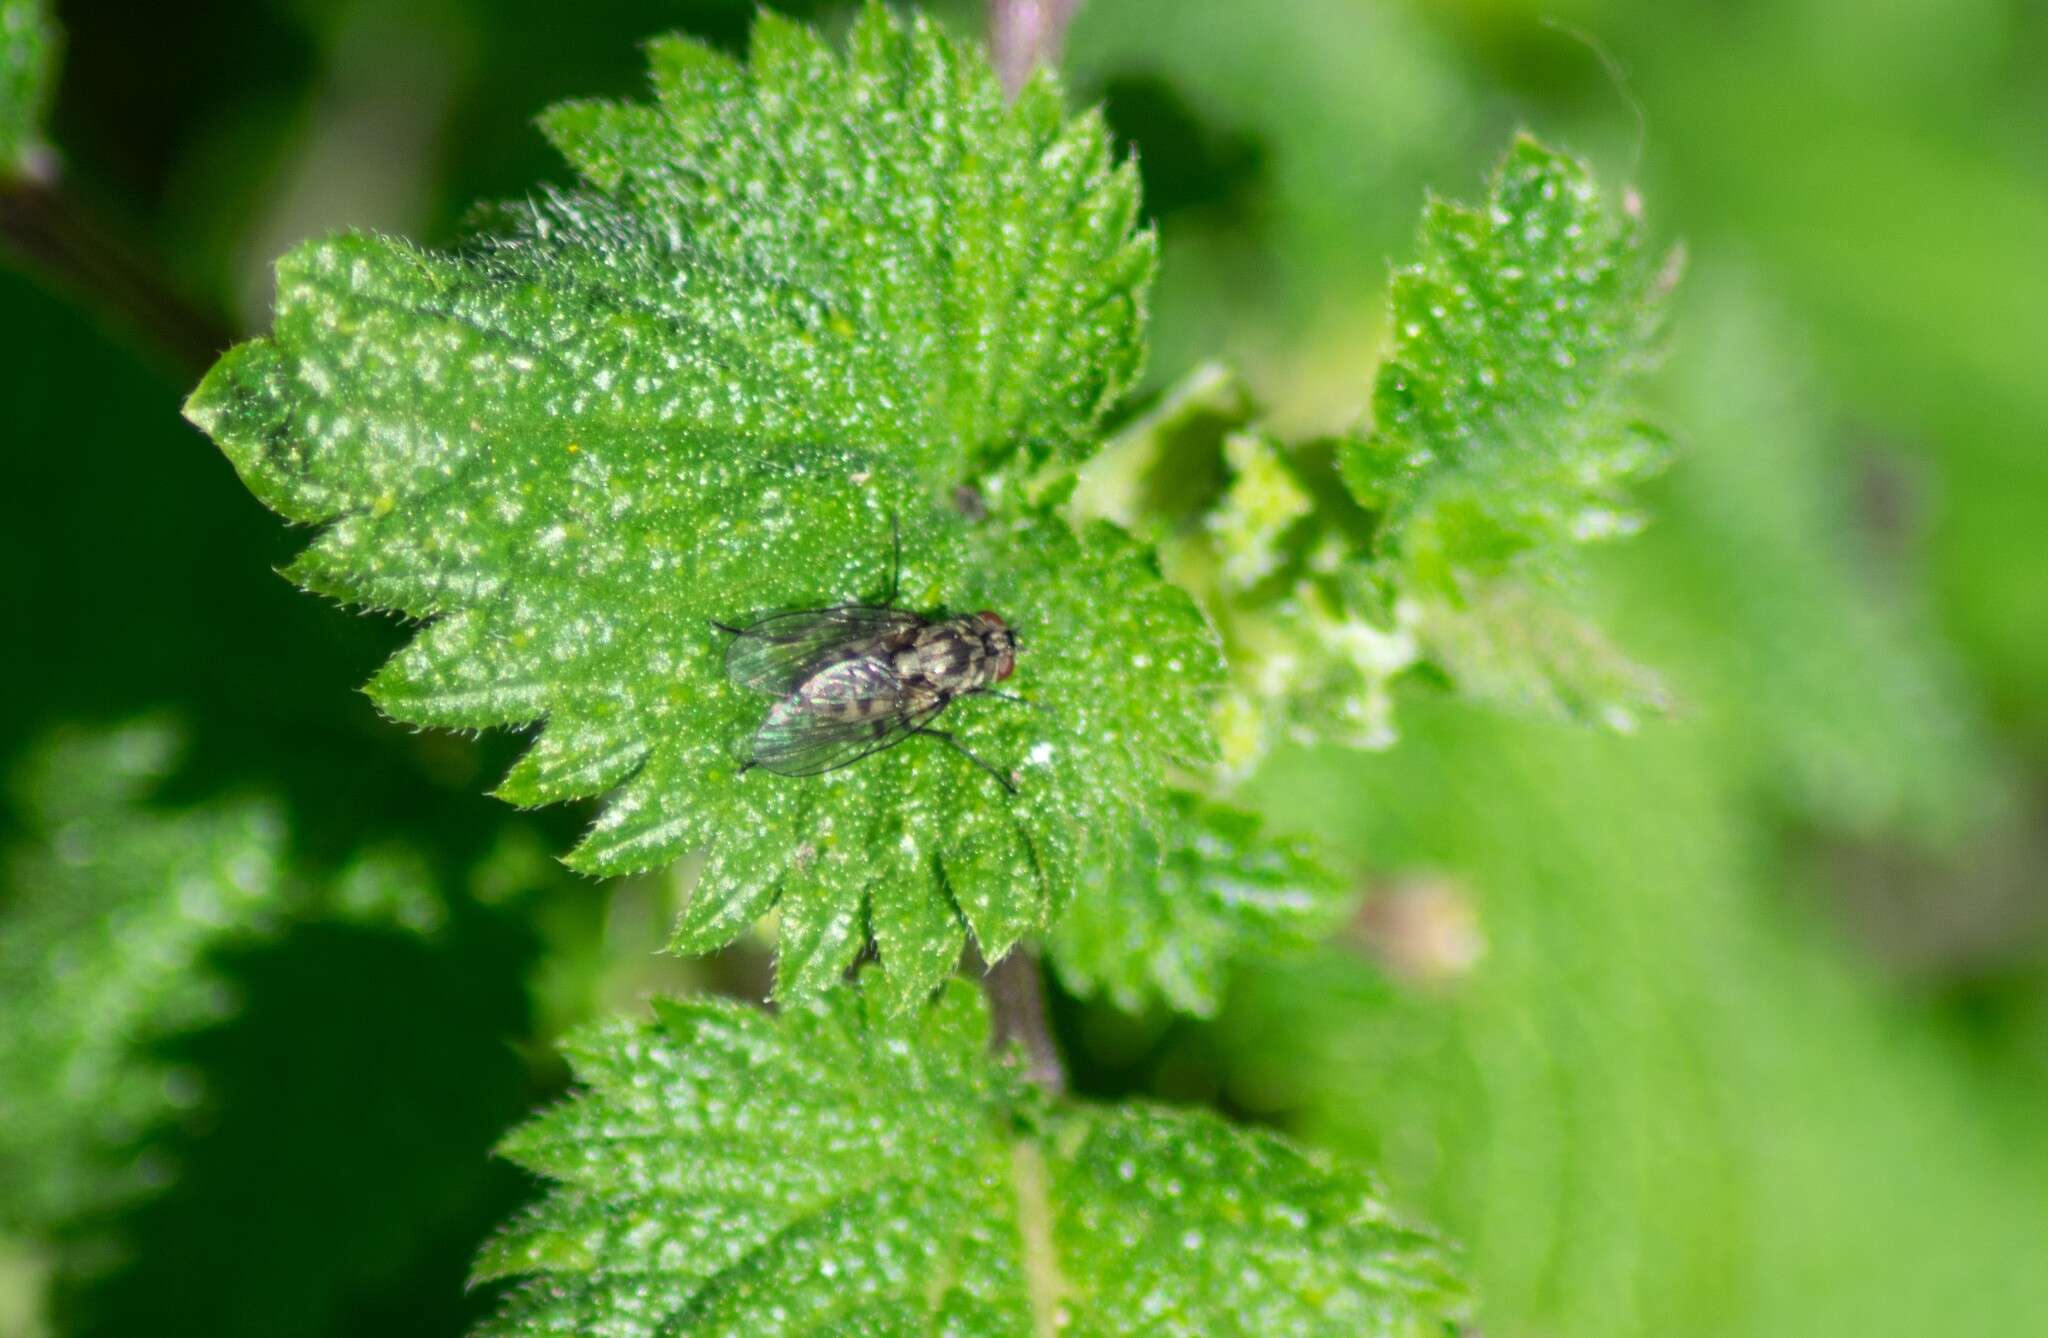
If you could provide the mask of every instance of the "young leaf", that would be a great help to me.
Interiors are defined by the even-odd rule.
[[[1572,546],[1633,533],[1642,523],[1625,496],[1625,485],[1659,471],[1671,458],[1670,442],[1627,402],[1631,378],[1653,363],[1664,300],[1677,277],[1676,254],[1660,265],[1645,250],[1640,208],[1631,193],[1617,206],[1600,191],[1585,164],[1519,137],[1495,174],[1486,204],[1476,210],[1433,199],[1424,214],[1421,261],[1395,277],[1392,295],[1395,347],[1376,380],[1373,432],[1345,443],[1339,461],[1354,496],[1373,515],[1371,599],[1346,599],[1346,618],[1371,622],[1377,604],[1381,628],[1414,637],[1419,654],[1463,691],[1626,728],[1641,711],[1662,709],[1665,696],[1653,675],[1629,663],[1561,604],[1555,590]]]
[[[955,963],[970,929],[990,958],[1051,919],[1064,891],[1169,812],[1163,769],[1207,755],[1204,695],[1221,666],[1200,614],[1127,538],[1018,509],[1019,479],[1076,458],[1137,367],[1152,237],[1134,231],[1136,180],[1092,115],[1066,122],[1047,79],[1007,106],[984,57],[872,4],[838,57],[809,31],[764,14],[745,64],[678,39],[652,46],[656,104],[570,103],[543,120],[585,185],[527,208],[465,255],[430,254],[391,239],[355,236],[309,244],[281,262],[275,330],[224,357],[187,406],[262,499],[291,519],[328,525],[291,573],[311,590],[432,621],[370,686],[392,717],[442,727],[544,726],[499,793],[520,805],[613,796],[571,863],[588,872],[622,873],[709,851],[675,946],[708,950],[778,905],[790,948],[778,986],[788,996],[819,988],[872,932],[895,1005],[921,998]],[[1026,651],[1011,684],[1031,705],[963,699],[935,723],[1017,786],[1016,797],[942,740],[919,737],[822,778],[741,770],[770,700],[725,681],[723,623],[888,594],[895,527],[903,543],[898,605],[926,614],[993,609],[1018,628]]]
[[[1163,550],[1167,572],[1194,590],[1226,638],[1236,683],[1218,723],[1229,771],[1241,776],[1278,737],[1317,738],[1377,749],[1393,743],[1393,685],[1424,675],[1471,697],[1621,727],[1666,705],[1663,687],[1571,609],[1571,548],[1636,530],[1623,488],[1669,460],[1669,442],[1627,405],[1629,377],[1650,366],[1675,264],[1652,264],[1634,197],[1610,204],[1583,165],[1522,136],[1500,164],[1483,210],[1433,200],[1423,219],[1423,257],[1393,284],[1394,347],[1374,389],[1374,431],[1290,447],[1256,429],[1255,408],[1227,400],[1193,421],[1184,410],[1119,447],[1144,463],[1170,449],[1209,458],[1180,464],[1173,475],[1206,483],[1198,538],[1184,524]],[[1076,496],[1083,505],[1155,499],[1124,487],[1106,458]],[[1220,404],[1181,390],[1163,406]],[[1181,425],[1214,426],[1205,437]]]
[[[1223,444],[1228,436],[1248,426],[1258,409],[1238,375],[1221,363],[1207,362],[1191,370],[1121,426],[1081,471],[1067,507],[1077,517],[1104,519],[1158,544],[1184,531],[1214,503],[1224,486]]]
[[[174,1067],[149,1055],[150,1042],[211,1020],[224,1008],[221,983],[205,966],[211,949],[265,935],[283,897],[282,824],[267,805],[240,802],[166,815],[146,813],[136,802],[167,770],[178,748],[170,728],[149,722],[104,734],[61,738],[47,745],[19,779],[25,823],[35,841],[9,858],[5,912],[0,917],[0,1183],[0,1226],[43,1235],[70,1221],[110,1210],[150,1187],[154,1168],[136,1149],[153,1127],[174,1113],[189,1082]]]
[[[1422,677],[1474,697],[1622,729],[1668,703],[1657,676],[1629,661],[1570,606],[1570,549],[1636,529],[1623,487],[1666,463],[1669,443],[1628,406],[1629,379],[1652,363],[1662,304],[1677,271],[1648,257],[1634,197],[1616,206],[1599,193],[1586,167],[1525,137],[1511,146],[1481,210],[1432,200],[1422,228],[1423,259],[1393,281],[1394,347],[1376,382],[1374,431],[1330,441],[1283,442],[1260,428],[1259,410],[1219,368],[1202,367],[1131,423],[1089,467],[1072,499],[1077,513],[1109,517],[1160,544],[1164,569],[1201,602],[1223,634],[1234,681],[1215,714],[1225,781],[1247,776],[1277,739],[1326,740],[1376,750],[1394,742],[1394,687]]]
[[[1220,1002],[1225,970],[1237,957],[1309,946],[1334,927],[1345,906],[1343,885],[1303,850],[1263,835],[1258,820],[1246,813],[1182,796],[1183,818],[1163,856],[1146,841],[1135,842],[1131,860],[1108,879],[1085,886],[1049,937],[1050,957],[1068,986],[1081,993],[1104,992],[1118,1007],[1135,1013],[1156,1002],[1203,1017],[1213,1014]]]
[[[1337,442],[1285,443],[1257,426],[1263,412],[1229,371],[1210,363],[1189,374],[1123,428],[1086,467],[1068,506],[1076,516],[1107,518],[1158,543],[1163,571],[1203,606],[1222,635],[1233,683],[1212,714],[1220,749],[1214,778],[1228,784],[1251,774],[1278,738],[1322,739],[1364,747],[1384,747],[1393,739],[1390,683],[1417,663],[1421,652],[1411,629],[1380,615],[1390,613],[1359,555],[1371,541],[1370,519],[1347,492],[1336,470]]]
[[[1272,1136],[1235,1129],[1204,1113],[1052,1103],[987,1054],[988,1018],[979,993],[957,980],[912,1024],[891,1023],[861,990],[845,990],[774,1016],[726,1001],[663,1002],[651,1022],[616,1021],[575,1038],[568,1050],[583,1092],[508,1136],[504,1154],[555,1182],[550,1192],[483,1251],[479,1278],[525,1277],[485,1333],[510,1338],[547,1334],[971,1333],[976,1335],[1194,1333],[1412,1334],[1461,1312],[1437,1244],[1394,1220],[1367,1177],[1313,1160]]]
[[[1585,165],[1525,137],[1517,139],[1496,173],[1483,209],[1432,199],[1424,214],[1421,261],[1395,277],[1391,299],[1396,343],[1375,384],[1373,433],[1348,444],[1340,463],[1356,497],[1379,517],[1374,551],[1419,588],[1456,595],[1464,578],[1496,575],[1525,553],[1629,533],[1639,524],[1620,488],[1663,467],[1669,443],[1630,409],[1622,395],[1630,376],[1648,367],[1669,279],[1644,256],[1640,212],[1631,199],[1617,209],[1602,195]]]
[[[51,93],[59,45],[58,30],[43,0],[0,0],[0,183],[25,172],[31,156],[39,146],[43,120]]]

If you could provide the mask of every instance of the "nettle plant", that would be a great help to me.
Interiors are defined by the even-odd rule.
[[[222,357],[187,406],[266,505],[319,533],[289,571],[306,589],[424,624],[369,687],[385,714],[414,726],[531,730],[532,744],[497,790],[518,806],[601,801],[570,866],[609,876],[699,862],[672,949],[703,954],[772,924],[773,1005],[685,998],[579,1032],[566,1045],[579,1090],[502,1146],[549,1188],[481,1252],[478,1277],[513,1280],[489,1333],[1420,1333],[1457,1325],[1466,1308],[1445,1246],[1392,1214],[1368,1177],[1201,1112],[1069,1099],[1036,1006],[1041,955],[1070,988],[1124,1005],[1212,1012],[1230,959],[1325,934],[1348,910],[1344,884],[1230,804],[1229,789],[1281,738],[1387,745],[1400,682],[1623,725],[1661,693],[1569,610],[1569,551],[1635,526],[1621,487],[1662,463],[1667,447],[1622,396],[1651,351],[1670,268],[1645,251],[1636,203],[1603,196],[1584,167],[1525,138],[1511,146],[1479,208],[1429,204],[1416,263],[1393,283],[1393,349],[1373,388],[1370,422],[1334,440],[1279,441],[1229,375],[1208,367],[1132,409],[1157,242],[1142,225],[1137,169],[1043,72],[1009,99],[981,52],[871,5],[838,49],[807,28],[764,14],[743,62],[684,38],[651,43],[653,101],[557,105],[540,122],[578,180],[481,215],[473,242],[450,254],[371,234],[312,241],[280,262],[274,330]],[[1018,634],[1010,703],[979,692],[905,707],[891,653],[788,613],[887,601],[897,629],[989,609]],[[768,714],[795,735],[882,718],[867,756],[814,776],[754,765]],[[777,667],[750,680],[727,664],[736,643]]]

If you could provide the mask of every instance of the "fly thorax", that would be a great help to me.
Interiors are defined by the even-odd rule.
[[[928,627],[922,631],[911,650],[915,658],[915,673],[936,690],[956,695],[973,687],[971,679],[976,647],[972,637],[967,635],[955,619]]]

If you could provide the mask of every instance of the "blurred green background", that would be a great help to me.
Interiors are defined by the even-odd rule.
[[[1488,1335],[2048,1333],[2048,375],[2048,9],[2019,0],[1680,0],[1652,7],[1607,0],[1087,0],[1067,42],[1069,82],[1137,150],[1163,243],[1151,380],[1225,355],[1289,429],[1347,425],[1369,396],[1389,266],[1407,259],[1425,190],[1467,198],[1520,125],[1638,186],[1655,226],[1693,256],[1658,400],[1688,455],[1652,492],[1653,529],[1602,554],[1591,584],[1613,634],[1678,687],[1680,713],[1624,739],[1416,699],[1393,751],[1284,753],[1251,786],[1275,822],[1325,839],[1371,896],[1348,933],[1308,959],[1244,967],[1217,1022],[1126,1016],[1061,997],[1056,1012],[1085,1091],[1213,1102],[1382,1166],[1398,1202],[1466,1242]],[[21,849],[63,837],[36,749],[53,730],[168,719],[187,743],[140,806],[178,821],[254,795],[286,834],[272,858],[302,908],[213,950],[220,1000],[173,1034],[146,1036],[162,1113],[134,1132],[151,1182],[51,1227],[0,1207],[0,1333],[452,1334],[489,1298],[462,1290],[470,1250],[525,1190],[487,1147],[563,1080],[545,1038],[660,986],[759,990],[761,962],[743,951],[700,965],[650,957],[673,893],[663,879],[603,888],[553,870],[578,813],[515,815],[483,795],[517,741],[414,734],[381,722],[355,689],[403,632],[293,593],[271,570],[302,541],[261,510],[176,407],[212,349],[10,264],[0,274],[0,388],[13,474],[0,495],[0,758],[25,780],[0,836]],[[272,258],[297,238],[356,225],[451,242],[470,203],[563,178],[529,121],[552,98],[636,92],[642,36],[676,27],[739,45],[752,7],[737,0],[357,0],[59,4],[67,42],[50,130],[69,197],[226,333],[263,327]],[[386,914],[347,892],[363,852],[400,850],[417,898]],[[18,912],[51,875],[15,859],[0,913]],[[842,5],[781,5],[832,24]]]

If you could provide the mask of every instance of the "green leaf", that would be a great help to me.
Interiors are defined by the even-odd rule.
[[[504,1154],[553,1182],[551,1192],[484,1249],[479,1278],[524,1277],[487,1335],[898,1333],[1028,1334],[1249,1333],[1412,1334],[1461,1313],[1437,1244],[1394,1220],[1367,1177],[1308,1158],[1271,1135],[1235,1129],[1208,1114],[1052,1102],[986,1053],[989,1021],[979,993],[957,980],[911,1023],[893,1023],[863,990],[845,990],[774,1016],[727,1001],[658,1002],[654,1021],[617,1021],[579,1035],[567,1046],[582,1092],[507,1137]]]
[[[1215,710],[1224,782],[1245,778],[1281,739],[1383,749],[1397,739],[1393,709],[1399,685],[1426,683],[1515,708],[1625,729],[1670,701],[1657,675],[1629,661],[1576,606],[1574,549],[1639,527],[1625,487],[1666,464],[1670,443],[1629,405],[1631,379],[1654,362],[1662,305],[1678,271],[1646,253],[1638,203],[1609,201],[1583,165],[1523,137],[1512,146],[1478,210],[1432,200],[1424,216],[1421,262],[1394,278],[1394,345],[1375,383],[1373,430],[1329,440],[1288,443],[1262,427],[1260,410],[1222,369],[1204,365],[1137,417],[1084,472],[1072,507],[1156,540],[1167,575],[1193,593],[1224,636],[1233,682]]]
[[[230,1004],[206,958],[219,946],[266,936],[285,898],[282,825],[274,808],[257,802],[230,802],[169,814],[146,812],[138,801],[168,770],[178,748],[174,731],[157,721],[102,734],[62,736],[44,747],[17,781],[31,843],[11,854],[0,926],[0,1177],[0,1225],[34,1235],[120,1206],[152,1187],[161,1170],[136,1152],[146,1135],[193,1099],[190,1075],[151,1053],[151,1044],[219,1017]]]
[[[1645,258],[1639,207],[1609,203],[1584,165],[1523,136],[1516,141],[1493,178],[1485,207],[1472,209],[1432,198],[1424,213],[1421,261],[1395,277],[1391,299],[1395,344],[1375,383],[1373,433],[1348,445],[1341,465],[1357,499],[1380,517],[1375,549],[1417,583],[1455,593],[1461,577],[1495,575],[1525,553],[1629,533],[1640,524],[1621,488],[1663,467],[1669,444],[1631,410],[1623,396],[1630,376],[1650,365],[1664,292],[1672,282]]]
[[[838,57],[808,30],[763,15],[746,64],[677,39],[652,46],[656,104],[569,103],[542,121],[585,185],[510,214],[501,231],[462,254],[432,254],[388,238],[352,236],[309,244],[281,262],[274,333],[229,352],[188,404],[261,499],[293,520],[328,525],[291,571],[310,590],[431,621],[370,687],[395,719],[441,727],[542,726],[499,792],[520,805],[612,796],[571,863],[594,874],[634,871],[709,852],[675,946],[711,949],[778,905],[789,945],[780,992],[800,996],[834,978],[862,921],[879,945],[888,998],[907,1005],[951,970],[970,931],[991,959],[1053,918],[1066,891],[1170,814],[1165,768],[1208,756],[1205,697],[1221,670],[1215,642],[1189,599],[1160,580],[1148,553],[1104,525],[1077,532],[1024,504],[1020,480],[1063,468],[1091,446],[1100,414],[1136,374],[1153,240],[1134,230],[1136,183],[1093,116],[1062,120],[1056,88],[1041,79],[1009,107],[982,55],[871,4]],[[954,704],[940,723],[1017,784],[1017,798],[936,739],[916,739],[824,778],[788,778],[739,767],[769,702],[726,683],[714,622],[882,596],[889,588],[891,522],[901,523],[900,605],[926,614],[996,609],[1027,647],[1012,684],[1033,708],[980,698]]]
[[[1339,920],[1347,903],[1344,886],[1301,848],[1263,835],[1256,817],[1236,810],[1183,797],[1184,819],[1164,853],[1138,844],[1128,865],[1084,889],[1049,938],[1052,959],[1066,985],[1082,994],[1104,992],[1119,1008],[1136,1013],[1155,1002],[1204,1017],[1214,1013],[1220,1001],[1226,970],[1237,957],[1303,948],[1320,940]]]
[[[33,155],[40,149],[43,122],[53,88],[60,42],[58,29],[42,0],[0,0],[0,182],[28,171]]]
[[[1170,579],[1193,594],[1223,635],[1233,688],[1217,702],[1212,718],[1221,747],[1213,778],[1228,783],[1247,777],[1282,736],[1379,748],[1392,740],[1390,682],[1419,658],[1413,635],[1400,627],[1382,629],[1353,605],[1382,609],[1378,586],[1365,587],[1363,564],[1351,559],[1371,541],[1369,519],[1347,492],[1336,470],[1336,442],[1288,443],[1259,427],[1262,411],[1231,371],[1204,363],[1132,418],[1082,472],[1068,507],[1077,517],[1106,518],[1159,544],[1162,567]]]
[[[1628,663],[1564,607],[1555,588],[1570,572],[1568,553],[1579,545],[1633,533],[1641,524],[1625,489],[1668,463],[1671,443],[1628,402],[1632,378],[1653,364],[1664,299],[1677,278],[1676,254],[1659,266],[1645,250],[1640,207],[1631,193],[1617,205],[1599,189],[1585,165],[1523,136],[1509,150],[1480,209],[1432,200],[1425,211],[1420,262],[1396,276],[1391,296],[1395,344],[1375,383],[1373,431],[1344,445],[1339,464],[1356,499],[1374,516],[1370,599],[1347,599],[1344,617],[1415,637],[1419,658],[1447,674],[1462,691],[1627,727],[1641,710],[1661,708],[1664,693],[1652,675]]]
[[[1324,741],[1381,749],[1394,741],[1392,683],[1421,661],[1410,607],[1394,608],[1368,560],[1372,523],[1345,488],[1335,465],[1342,444],[1325,439],[1288,443],[1257,426],[1261,412],[1228,371],[1205,364],[1130,422],[1083,472],[1070,506],[1079,517],[1107,517],[1159,543],[1162,567],[1170,579],[1193,594],[1222,634],[1232,685],[1211,713],[1220,748],[1212,778],[1227,785],[1251,775],[1278,740]]]
[[[1068,506],[1073,515],[1108,520],[1130,532],[1161,543],[1184,530],[1216,501],[1224,486],[1223,443],[1229,435],[1249,425],[1257,409],[1237,374],[1221,363],[1207,362],[1188,372],[1123,425],[1083,469]]]

